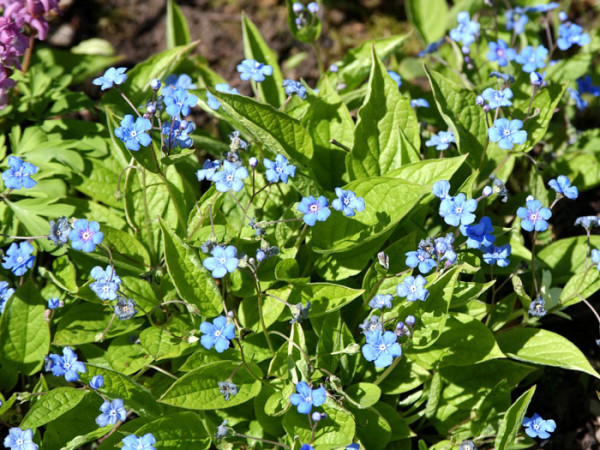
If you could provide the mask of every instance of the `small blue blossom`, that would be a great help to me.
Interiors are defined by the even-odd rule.
[[[512,106],[513,91],[509,88],[506,88],[502,90],[495,90],[491,88],[487,88],[483,91],[482,96],[487,102],[491,110],[492,109],[496,109],[500,107],[507,107]]]
[[[215,85],[215,90],[219,92],[238,95],[241,93],[235,88],[231,88],[229,84],[225,83],[219,83]],[[207,98],[207,103],[210,108],[214,110],[218,110],[221,106],[221,104],[217,98],[213,94],[207,90],[206,92]]]
[[[600,250],[596,249],[592,249],[591,252],[591,259],[592,263],[597,264],[597,268],[600,272]]]
[[[5,187],[9,189],[16,190],[23,188],[28,189],[33,187],[38,183],[29,177],[37,172],[39,168],[30,163],[24,161],[19,157],[9,155],[8,160],[9,169],[3,172],[2,173],[2,177]]]
[[[265,80],[265,76],[271,76],[273,73],[273,68],[269,65],[264,64],[252,59],[246,59],[241,62],[237,67],[237,71],[240,73],[240,77],[243,81],[247,81],[251,79],[256,82],[261,82]]]
[[[441,199],[445,199],[450,197],[449,193],[450,187],[450,183],[446,180],[442,180],[435,182],[432,187],[432,191],[433,195]]]
[[[114,267],[108,265],[104,271],[101,266],[96,266],[91,270],[90,275],[97,281],[90,283],[90,287],[101,300],[115,300],[121,283],[120,277],[116,275]]]
[[[521,218],[521,227],[525,230],[530,232],[534,230],[540,232],[547,230],[548,226],[547,220],[551,218],[552,214],[551,210],[549,208],[543,207],[540,201],[534,199],[526,201],[526,207],[519,207],[517,210],[517,216]]]
[[[511,150],[515,144],[520,145],[524,144],[527,139],[527,132],[521,129],[523,126],[523,122],[517,119],[509,120],[504,118],[500,118],[495,121],[493,126],[488,129],[488,135],[491,142],[498,143],[499,148],[506,150]]]
[[[113,87],[113,85],[120,85],[127,80],[127,75],[124,73],[127,69],[124,67],[115,68],[113,67],[108,68],[102,76],[97,78],[92,81],[93,84],[99,86],[102,91],[109,89]]]
[[[489,50],[487,54],[488,61],[492,62],[496,61],[500,67],[507,66],[509,61],[513,61],[516,56],[516,51],[513,49],[508,47],[508,44],[503,40],[499,38],[498,42],[489,42]]]
[[[338,197],[332,201],[332,207],[338,211],[342,211],[345,216],[350,217],[354,216],[356,212],[360,212],[364,211],[365,207],[365,203],[363,197],[357,197],[353,191],[347,191],[338,187],[334,189]]]
[[[457,255],[453,248],[454,237],[452,233],[447,233],[446,237],[440,237],[436,238],[434,244],[435,252],[437,255],[438,260],[446,259],[447,263],[446,265],[450,265],[456,262],[457,258]]]
[[[491,71],[489,74],[489,78],[493,78],[492,77],[496,78],[501,79],[506,83],[514,83],[515,79],[512,75],[499,72],[500,71]]]
[[[123,445],[122,450],[157,450],[154,446],[156,443],[156,439],[150,432],[140,438],[135,435],[129,435],[122,439],[122,443]]]
[[[377,309],[392,308],[392,302],[393,296],[390,294],[377,294],[371,299],[369,303],[369,307],[373,309]]]
[[[458,24],[456,28],[450,30],[450,38],[457,42],[461,42],[463,46],[470,46],[475,40],[479,33],[480,28],[480,24],[474,21],[470,20],[470,16],[468,12],[464,11],[458,13],[457,18]]]
[[[548,182],[549,187],[556,191],[557,193],[562,195],[574,201],[578,196],[578,190],[576,186],[571,186],[571,182],[569,178],[565,175],[561,175],[556,178],[558,179],[553,179]]]
[[[484,262],[487,264],[492,265],[496,264],[500,267],[505,267],[509,265],[508,257],[511,253],[511,247],[508,243],[499,247],[493,245],[486,247],[482,248]]]
[[[531,302],[528,310],[528,314],[533,317],[543,317],[545,316],[547,312],[545,306],[545,302],[544,298],[540,296],[535,300]]]
[[[545,13],[557,8],[560,6],[559,3],[555,2],[551,2],[547,4],[540,4],[531,6],[526,8],[527,12],[532,12]]]
[[[226,418],[217,428],[217,432],[215,436],[217,440],[225,438],[229,432],[230,428],[227,425],[228,421]]]
[[[170,74],[165,81],[165,87],[163,90],[163,95],[169,95],[173,91],[179,88],[188,89],[196,89],[196,85],[192,83],[192,79],[189,75],[185,74],[175,75],[177,74]]]
[[[234,192],[238,192],[244,187],[244,183],[242,180],[249,176],[247,169],[243,166],[239,166],[229,161],[224,161],[222,170],[216,173],[212,177],[212,181],[214,181],[216,189],[220,192],[226,192],[230,190]]]
[[[307,5],[307,9],[310,13],[315,14],[318,12],[319,7],[317,3],[315,2],[311,2]]]
[[[405,262],[408,267],[413,268],[418,267],[419,271],[424,274],[430,272],[433,268],[437,266],[437,262],[433,259],[432,260],[431,254],[424,250],[420,249],[416,251],[407,252],[405,255],[407,257]]]
[[[237,250],[234,246],[230,245],[226,247],[220,246],[216,246],[212,249],[211,254],[213,256],[204,259],[203,264],[204,267],[211,272],[214,278],[223,278],[227,273],[231,273],[238,267],[239,261],[237,257]]]
[[[70,382],[79,381],[79,373],[86,373],[86,368],[83,362],[78,361],[77,356],[73,350],[69,347],[63,347],[63,356],[56,354],[52,354],[48,355],[48,359],[51,363],[48,370],[52,371],[53,375],[59,377],[64,376],[66,381]]]
[[[11,450],[38,450],[38,445],[33,442],[33,433],[32,429],[28,429],[24,430],[18,427],[13,427],[9,429],[9,434],[5,438],[3,443],[5,448],[9,448]]]
[[[190,114],[190,108],[196,106],[198,99],[195,95],[190,94],[186,89],[178,88],[170,95],[165,95],[163,99],[166,109],[167,114],[174,118],[178,118],[183,115],[186,116]]]
[[[49,232],[48,239],[56,245],[61,246],[68,242],[68,237],[72,228],[67,218],[63,216],[54,221],[53,220],[49,221]]]
[[[584,99],[583,99],[578,91],[574,89],[570,88],[568,89],[569,95],[574,101],[575,99],[576,106],[578,110],[583,110],[587,108],[588,106],[588,102]]]
[[[309,226],[314,226],[317,220],[320,221],[326,221],[331,213],[330,209],[328,207],[328,201],[324,196],[320,196],[316,200],[314,196],[311,196],[302,198],[301,202],[297,206],[298,211],[304,214],[303,219],[304,223]]]
[[[425,55],[433,53],[437,51],[445,42],[445,38],[444,37],[439,40],[434,42],[427,45],[425,49],[419,52],[417,56],[420,58],[424,57]]]
[[[61,306],[60,303],[59,297],[54,297],[49,299],[48,300],[48,309],[53,310],[54,310],[60,307]]]
[[[289,96],[295,94],[302,99],[306,99],[307,95],[307,91],[305,86],[301,82],[290,79],[283,80],[282,86],[286,95]]]
[[[514,30],[514,33],[518,35],[524,32],[526,23],[528,23],[529,19],[525,13],[526,11],[520,7],[515,8],[505,12],[506,26],[506,30],[510,31]]]
[[[542,419],[536,412],[533,417],[529,418],[528,417],[524,417],[522,425],[525,427],[525,432],[529,437],[534,438],[548,439],[551,433],[555,431],[556,427],[555,421],[551,419],[547,420]]]
[[[395,81],[399,89],[401,86],[402,82],[401,77],[397,72],[390,70],[387,71],[387,72],[390,77]]]
[[[232,382],[230,381],[218,381],[217,385],[218,383],[219,390],[221,394],[226,401],[229,401],[231,397],[237,395],[238,391],[238,386]]]
[[[583,32],[582,27],[573,23],[562,23],[559,27],[559,37],[557,40],[557,45],[562,51],[569,49],[573,45],[577,45],[582,46],[590,43],[591,41],[589,34]]]
[[[302,302],[292,306],[291,309],[292,318],[289,323],[300,323],[307,318],[311,308],[311,302],[308,300],[306,306],[303,306]]]
[[[494,232],[490,217],[483,216],[478,224],[462,225],[460,228],[461,233],[468,238],[466,242],[468,248],[478,249],[482,247],[490,247],[495,241],[495,237],[492,233]]]
[[[116,425],[118,421],[125,422],[127,412],[124,406],[123,400],[118,398],[111,401],[105,400],[100,408],[101,413],[95,420],[97,425],[102,428],[108,425]]]
[[[329,71],[331,71],[333,73],[337,73],[339,70],[338,66],[335,64],[331,64],[329,67]]]
[[[436,150],[441,151],[445,150],[449,147],[451,143],[455,143],[455,137],[452,131],[441,131],[437,134],[432,135],[430,139],[425,142],[425,145],[429,147],[434,146],[436,147]]]
[[[586,75],[585,77],[579,78],[577,80],[578,91],[582,94],[588,93],[596,97],[600,96],[600,86],[594,86],[590,75]]]
[[[6,304],[6,303],[15,291],[13,288],[9,288],[9,286],[8,282],[4,281],[0,281],[0,313],[1,315],[4,311]]]
[[[296,166],[289,164],[289,162],[282,154],[277,154],[274,162],[266,158],[265,158],[263,162],[265,166],[266,170],[265,175],[268,181],[272,183],[275,183],[281,180],[286,184],[287,184],[289,176],[294,177],[296,169]]]
[[[402,298],[406,297],[407,301],[415,301],[417,300],[424,301],[428,298],[429,292],[424,286],[425,286],[427,282],[425,278],[421,275],[417,275],[417,277],[409,276],[404,279],[402,283],[397,285],[397,295]]]
[[[376,331],[383,332],[383,326],[378,315],[373,315],[363,321],[359,326],[365,336],[370,333]]]
[[[300,450],[314,450],[314,447],[312,445],[308,444],[303,444],[300,448]]]
[[[73,227],[69,235],[69,240],[70,238],[72,248],[76,250],[81,250],[87,253],[90,253],[94,251],[96,246],[102,242],[104,236],[100,229],[98,222],[94,221],[89,222],[85,219],[79,219],[74,222]]]
[[[195,124],[191,121],[185,121],[173,120],[173,122],[164,122],[162,128],[162,135],[169,136],[165,145],[170,149],[175,147],[186,148],[190,148],[193,142],[190,135],[195,129]]]
[[[298,14],[304,10],[304,6],[303,4],[299,2],[295,2],[294,4],[293,2],[292,8],[295,14]]]
[[[119,320],[127,320],[133,318],[137,313],[136,304],[133,299],[120,296],[118,296],[116,304],[113,307],[115,314]]]
[[[214,181],[213,178],[216,172],[221,166],[221,160],[216,160],[212,161],[208,159],[208,160],[204,161],[203,165],[203,169],[199,169],[197,173],[197,177],[199,181],[206,180],[210,181]]]
[[[542,44],[534,49],[533,47],[529,45],[523,48],[520,53],[516,56],[515,61],[523,66],[522,69],[523,71],[528,73],[533,72],[546,66],[545,60],[548,55],[548,51]]]
[[[422,98],[418,98],[416,99],[412,99],[410,102],[410,104],[412,108],[416,108],[421,107],[428,108],[430,107],[429,103],[426,99]]]
[[[104,377],[101,375],[96,375],[91,378],[89,385],[92,389],[96,390],[102,388],[104,385]]]
[[[152,138],[145,132],[151,130],[152,126],[151,122],[147,119],[142,117],[136,117],[135,123],[131,114],[126,114],[120,124],[121,126],[115,129],[114,133],[121,141],[125,143],[126,148],[133,151],[138,151],[140,148],[140,144],[145,147],[151,144]]]
[[[546,75],[546,71],[541,74],[537,72],[531,72],[530,75],[530,80],[531,84],[538,87],[542,87],[546,86],[547,83],[544,79]]]
[[[459,193],[456,197],[452,197],[444,199],[442,201],[439,208],[439,213],[446,223],[451,226],[468,225],[475,221],[475,214],[473,214],[477,207],[477,201],[473,199],[467,200],[465,193]]]
[[[27,270],[33,267],[35,256],[32,255],[34,248],[29,242],[24,241],[19,244],[13,242],[4,256],[4,261],[2,264],[3,268],[12,270],[12,273],[17,276],[21,276],[25,274]]]
[[[600,220],[598,217],[594,216],[581,216],[576,219],[574,223],[575,226],[581,226],[585,228],[587,230],[589,230],[593,227],[599,227],[600,225]]]
[[[391,365],[394,357],[399,357],[403,353],[400,345],[397,341],[397,335],[389,330],[382,334],[380,331],[374,331],[366,334],[366,343],[362,348],[362,353],[367,361],[374,361],[376,367],[381,368],[386,367]]]
[[[311,389],[309,385],[304,381],[301,381],[296,384],[296,393],[290,395],[289,400],[291,404],[297,407],[297,411],[302,414],[310,414],[312,407],[318,407],[324,404],[326,400],[326,389],[322,386],[316,389]]]

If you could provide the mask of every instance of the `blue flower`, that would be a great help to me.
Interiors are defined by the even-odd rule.
[[[251,79],[256,82],[261,82],[265,80],[265,76],[271,76],[273,73],[273,68],[269,65],[264,64],[252,59],[246,59],[241,62],[237,67],[237,71],[240,73],[240,77],[243,81],[247,81]]]
[[[162,134],[168,137],[166,145],[169,148],[176,148],[174,147],[186,148],[191,147],[193,141],[189,134],[195,130],[195,123],[186,121],[173,120],[173,122],[164,122],[162,128]]]
[[[526,202],[526,207],[519,207],[517,211],[517,216],[521,218],[521,227],[525,230],[530,232],[534,230],[541,232],[545,231],[548,227],[548,223],[547,221],[552,215],[550,208],[543,207],[540,201],[533,199]]]
[[[568,89],[569,95],[576,102],[576,106],[578,110],[583,110],[587,108],[588,104],[586,100],[582,98],[580,94],[577,90],[570,88]]]
[[[595,264],[597,264],[597,268],[600,272],[600,250],[596,249],[592,249],[591,252],[591,261]]]
[[[49,232],[48,239],[56,245],[61,246],[68,242],[68,237],[72,228],[67,218],[65,217],[61,217],[54,221],[49,221],[49,226],[50,230]]]
[[[406,297],[407,301],[415,301],[417,300],[424,301],[428,298],[429,292],[428,290],[424,288],[427,282],[425,278],[421,275],[417,275],[417,277],[409,276],[405,278],[401,284],[398,284],[396,289],[398,297]]]
[[[226,192],[230,190],[234,192],[238,192],[244,187],[244,183],[242,180],[249,176],[247,169],[244,167],[240,166],[228,161],[224,161],[222,170],[216,173],[212,177],[212,181],[214,181],[216,189],[220,192]]]
[[[458,24],[456,28],[450,30],[450,38],[457,42],[461,42],[463,46],[470,46],[475,41],[476,37],[479,33],[480,28],[480,24],[474,21],[470,20],[470,16],[468,12],[464,11],[458,13],[457,18]]]
[[[133,116],[129,114],[126,114],[120,124],[121,126],[114,130],[115,135],[122,141],[129,150],[136,151],[140,150],[140,144],[143,146],[149,146],[152,140],[150,136],[145,132],[152,129],[151,121],[142,117],[137,117],[134,123]]]
[[[515,61],[523,66],[522,69],[523,71],[528,73],[533,72],[546,66],[545,60],[548,54],[548,51],[542,44],[534,49],[532,46],[527,46],[521,50],[521,52],[516,56]]]
[[[82,250],[85,252],[90,253],[94,251],[96,246],[102,242],[104,236],[100,229],[98,222],[94,221],[89,222],[85,219],[77,219],[75,222],[69,236],[72,248],[76,250]]]
[[[53,310],[54,310],[60,307],[61,306],[61,302],[59,301],[59,297],[55,297],[48,299],[48,309]]]
[[[38,445],[33,442],[33,433],[32,429],[28,429],[24,430],[18,427],[13,427],[9,429],[9,434],[5,437],[4,442],[4,447],[8,448],[12,450],[38,450]]]
[[[493,126],[488,129],[488,135],[491,142],[498,143],[499,148],[506,150],[511,150],[515,144],[520,145],[524,144],[527,139],[527,132],[521,129],[523,125],[522,121],[517,119],[509,120],[504,118],[500,118],[495,121]]]
[[[595,216],[581,216],[576,219],[574,223],[575,226],[579,226],[578,225],[583,227],[587,230],[589,230],[593,227],[599,227],[600,225],[600,220]]]
[[[319,8],[318,3],[314,2],[310,2],[307,6],[307,9],[310,13],[315,14],[317,13]]]
[[[461,233],[468,238],[466,242],[467,247],[477,249],[481,247],[489,247],[495,241],[495,237],[492,233],[494,232],[490,217],[483,216],[478,224],[462,225],[460,228]]]
[[[219,390],[221,394],[226,401],[230,401],[230,397],[237,395],[238,391],[238,386],[232,382],[230,381],[218,381],[217,385],[218,383]]]
[[[444,37],[439,40],[434,42],[427,45],[425,49],[419,52],[417,56],[420,58],[424,57],[425,55],[433,53],[439,49],[445,42],[445,38]]]
[[[487,102],[491,110],[501,107],[507,107],[512,106],[512,101],[513,93],[510,88],[506,88],[502,90],[495,90],[491,88],[487,88],[483,91],[482,96]]]
[[[301,202],[297,206],[298,211],[304,214],[303,219],[304,223],[309,226],[314,226],[317,220],[320,221],[326,221],[329,216],[330,216],[331,212],[328,207],[328,200],[323,196],[319,196],[318,200],[313,196],[312,196],[302,198]]]
[[[446,180],[441,180],[436,182],[435,182],[432,187],[432,191],[433,195],[441,199],[449,198],[450,183]]]
[[[185,74],[178,75],[174,74],[170,74],[165,81],[165,86],[163,90],[163,95],[169,95],[175,90],[179,88],[188,89],[196,89],[196,85],[192,83],[192,79],[189,75]]]
[[[297,411],[302,414],[309,414],[313,406],[318,407],[324,404],[326,400],[326,390],[322,386],[317,389],[311,389],[305,381],[301,381],[296,384],[296,393],[290,395],[289,400],[292,405],[297,406]]]
[[[303,444],[300,448],[300,450],[314,450],[314,447],[312,445],[308,444]]]
[[[375,331],[382,332],[383,330],[383,326],[378,315],[373,315],[363,321],[359,326],[365,336]]]
[[[198,99],[195,95],[190,94],[186,89],[178,88],[170,95],[165,95],[163,99],[166,109],[167,114],[174,118],[179,118],[181,115],[186,116],[190,114],[190,108],[196,106]]]
[[[484,262],[490,265],[496,264],[500,267],[505,267],[509,265],[508,257],[511,253],[511,247],[508,243],[499,247],[493,245],[486,247],[482,248]]]
[[[19,244],[12,243],[4,256],[4,261],[1,266],[6,269],[11,269],[13,274],[17,276],[21,276],[25,274],[27,270],[33,267],[35,256],[32,255],[34,248],[29,242],[24,241]]]
[[[439,213],[440,215],[448,225],[455,226],[459,226],[460,224],[467,225],[473,223],[475,219],[475,214],[473,214],[477,207],[477,201],[473,199],[467,200],[465,193],[460,193],[455,197],[450,197],[442,200],[439,209]]]
[[[592,79],[590,75],[586,75],[585,77],[579,78],[577,79],[578,91],[582,94],[588,93],[596,97],[600,96],[600,87],[593,85]]]
[[[402,82],[401,77],[397,72],[390,70],[387,71],[387,72],[391,78],[395,81],[399,89],[401,86]]]
[[[514,34],[519,34],[523,33],[525,29],[525,25],[528,23],[529,19],[525,13],[526,12],[523,8],[517,7],[517,8],[509,10],[505,12],[506,26],[506,30],[514,30]]]
[[[89,385],[92,389],[96,390],[102,388],[104,384],[104,379],[102,375],[96,375],[91,378]]]
[[[268,181],[272,183],[275,183],[281,180],[286,184],[287,184],[289,176],[294,177],[296,169],[296,166],[289,164],[289,162],[282,154],[277,154],[274,162],[266,158],[265,158],[263,163],[267,169],[265,175]]]
[[[113,67],[108,68],[102,76],[97,78],[92,81],[93,84],[99,86],[102,91],[109,89],[113,87],[113,85],[120,85],[127,80],[127,75],[124,73],[127,69],[124,67],[115,68]]]
[[[578,197],[578,190],[576,186],[571,186],[571,182],[568,177],[564,175],[561,175],[556,178],[558,179],[553,179],[548,182],[548,185],[559,194],[563,195],[568,198],[574,200]]]
[[[95,420],[99,427],[104,427],[108,425],[116,425],[118,421],[124,422],[126,419],[126,410],[124,406],[123,400],[117,398],[111,402],[107,400],[103,402],[100,408],[101,413]]]
[[[455,137],[452,131],[441,131],[436,135],[432,135],[430,139],[425,142],[425,145],[429,147],[432,146],[436,146],[436,150],[441,151],[445,150],[449,147],[450,143],[455,143]]]
[[[435,251],[439,260],[446,259],[449,264],[455,263],[457,259],[457,255],[453,248],[454,237],[452,233],[448,233],[445,237],[439,237],[435,239]]]
[[[546,439],[549,438],[551,433],[555,431],[556,427],[555,421],[551,419],[547,420],[542,419],[536,412],[533,417],[529,418],[528,417],[524,417],[522,425],[525,427],[526,434],[532,438],[538,437],[542,439]]]
[[[286,95],[289,96],[295,94],[302,99],[305,99],[307,96],[307,91],[305,86],[301,82],[290,79],[283,80],[282,86]]]
[[[397,335],[389,330],[382,334],[380,331],[373,331],[373,332],[366,334],[366,343],[362,348],[362,353],[367,361],[374,361],[376,367],[381,368],[391,365],[394,357],[401,356],[402,352],[401,346],[397,341]]]
[[[365,203],[363,197],[357,197],[354,192],[350,191],[346,191],[338,187],[335,191],[338,198],[332,201],[332,207],[338,211],[343,211],[344,216],[350,217],[354,216],[356,212],[360,212],[364,211],[365,207]]]
[[[1,315],[4,311],[6,303],[15,291],[13,288],[9,288],[9,286],[8,282],[4,281],[0,281],[0,313]]]
[[[530,12],[536,12],[543,13],[548,12],[559,7],[559,3],[555,2],[550,2],[552,3],[544,4],[540,4],[532,6],[525,8]]]
[[[215,436],[217,440],[225,438],[229,432],[229,428],[227,425],[228,421],[226,418],[217,428],[217,432]]]
[[[545,316],[547,312],[545,308],[545,302],[544,298],[541,296],[535,300],[531,302],[528,310],[528,314],[533,317],[543,317]]]
[[[19,157],[11,155],[8,158],[9,169],[8,169],[1,174],[6,188],[14,190],[18,190],[22,188],[28,189],[33,187],[38,183],[29,177],[37,172],[38,168],[30,163],[25,162]]]
[[[412,251],[405,254],[407,257],[405,262],[408,267],[413,268],[418,266],[420,273],[427,273],[437,266],[437,262],[432,259],[431,255],[427,251],[420,249],[416,251]]]
[[[530,80],[531,84],[535,86],[542,87],[546,86],[547,83],[544,79],[546,75],[546,71],[541,74],[537,72],[531,72],[530,75]]]
[[[239,91],[235,88],[231,88],[229,84],[225,83],[219,83],[214,86],[216,91],[230,94],[234,94],[239,95]],[[210,108],[214,110],[218,110],[220,108],[221,104],[217,98],[211,93],[207,89],[206,93],[207,97],[207,103]]]
[[[557,40],[557,45],[562,51],[569,49],[573,45],[577,45],[582,46],[590,43],[591,41],[589,34],[583,32],[582,27],[573,23],[562,23],[559,27],[559,37]]]
[[[199,169],[197,173],[197,177],[199,181],[206,180],[210,181],[214,181],[213,178],[216,172],[221,166],[221,160],[216,160],[212,161],[208,159],[208,160],[204,161],[203,165],[203,169]]]
[[[63,356],[56,354],[52,354],[48,355],[48,358],[51,362],[50,369],[54,376],[61,377],[59,376],[64,376],[66,381],[70,382],[79,381],[79,373],[86,373],[86,368],[83,362],[78,361],[77,356],[73,350],[69,347],[63,347]]]
[[[201,343],[204,348],[208,350],[214,347],[217,352],[221,353],[230,347],[230,340],[235,339],[235,332],[234,323],[227,323],[227,318],[223,316],[219,316],[213,320],[212,324],[206,321],[201,323],[200,329],[203,334],[201,338]]]
[[[501,79],[506,83],[514,83],[515,79],[512,75],[499,72],[500,71],[491,71],[489,74],[489,78],[493,78],[492,77],[496,78]]]
[[[117,297],[117,292],[121,283],[120,277],[116,275],[114,267],[108,265],[104,271],[100,266],[96,266],[91,270],[90,274],[96,281],[90,284],[90,288],[94,291],[99,298],[103,300],[115,300]]]
[[[118,296],[117,301],[113,308],[116,315],[118,319],[124,321],[133,318],[137,313],[136,304],[134,300],[130,298],[127,298],[122,296]]]
[[[516,52],[513,48],[508,48],[508,44],[503,40],[499,38],[498,42],[489,42],[489,50],[487,56],[488,61],[492,62],[496,61],[500,67],[507,66],[509,61],[513,61],[516,56]]]
[[[412,99],[410,102],[411,107],[413,108],[422,107],[429,108],[429,103],[426,99],[422,98],[418,98],[416,99]]]
[[[211,254],[213,256],[204,259],[203,264],[204,267],[211,272],[214,278],[223,278],[227,273],[231,273],[238,267],[239,261],[237,257],[237,251],[235,247],[231,245],[226,247],[220,246],[216,246],[212,249]]]
[[[372,309],[392,308],[392,302],[393,296],[390,294],[377,294],[370,300],[369,305]]]
[[[135,435],[129,435],[122,439],[123,446],[121,450],[157,450],[154,446],[156,443],[156,438],[150,433],[144,434],[144,436],[140,438]]]

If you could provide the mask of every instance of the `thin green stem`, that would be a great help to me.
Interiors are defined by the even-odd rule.
[[[397,357],[393,362],[374,382],[375,386],[381,384],[394,369],[397,365],[399,362],[401,358]]]

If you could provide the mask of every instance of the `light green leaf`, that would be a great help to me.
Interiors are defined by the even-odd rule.
[[[191,345],[176,336],[185,336],[189,331],[192,326],[181,318],[174,316],[168,324],[163,324],[161,328],[153,327],[149,327],[145,329],[140,333],[139,337],[141,344],[153,359],[158,360],[169,358],[174,358],[182,355]]]
[[[436,181],[443,180],[450,180],[454,174],[464,163],[468,155],[440,159],[426,160],[420,161],[405,165],[399,168],[389,172],[386,176],[391,177],[405,179],[424,186],[432,186]]]
[[[600,289],[600,273],[593,265],[587,269],[589,270],[580,272],[571,277],[563,289],[560,295],[560,302],[561,306],[568,306],[581,302],[581,297],[588,298]]]
[[[392,430],[390,425],[384,417],[374,408],[358,409],[352,411],[357,424],[356,433],[361,442],[366,448],[376,450],[382,450],[387,449],[392,435]]]
[[[350,397],[356,404],[360,405],[360,408],[367,408],[374,405],[379,401],[381,394],[381,390],[378,386],[374,384],[361,382],[347,387],[345,390],[346,395]]]
[[[587,236],[579,236],[560,239],[553,242],[536,252],[536,257],[550,268],[554,281],[560,283],[566,281],[579,270],[585,267],[587,240]],[[598,248],[600,245],[600,236],[596,235],[590,235],[590,244],[592,248]],[[588,261],[588,265],[591,265],[591,261]]]
[[[304,306],[310,300],[311,306],[309,313],[309,318],[317,317],[330,312],[338,310],[362,294],[365,291],[361,289],[354,289],[341,285],[330,283],[312,283],[310,284],[295,286],[292,291],[288,299],[290,303],[295,304],[302,302]]]
[[[19,426],[24,429],[29,428],[37,428],[56,419],[77,406],[82,399],[88,394],[88,391],[67,387],[60,387],[51,390],[37,399],[37,400],[30,409]]]
[[[141,437],[147,433],[152,433],[156,440],[156,448],[163,450],[173,449],[174,450],[204,450],[210,447],[211,440],[206,431],[204,425],[202,418],[197,414],[189,412],[177,412],[171,413],[167,416],[153,421],[144,425],[135,432],[136,435]]]
[[[525,328],[521,327],[498,333],[496,336],[500,347],[506,355],[516,360],[580,371],[600,379],[600,376],[577,347],[567,339],[555,333],[543,329]]]
[[[177,46],[183,46],[188,44],[192,41],[186,19],[182,12],[175,2],[175,0],[167,0],[167,5],[166,30],[167,48],[172,49]]]
[[[536,390],[536,386],[534,385],[527,391],[520,396],[510,407],[501,421],[495,443],[495,447],[499,449],[508,448],[508,446],[514,443],[518,432],[521,428],[524,417],[530,402]]]
[[[77,436],[69,441],[65,445],[61,450],[77,450],[81,449],[84,445],[97,440],[109,432],[114,426],[108,425],[104,427],[96,429],[84,435]]]
[[[407,0],[405,7],[409,20],[415,27],[423,39],[427,43],[431,43],[438,40],[443,37],[446,31],[446,19],[448,12],[448,6],[446,0],[432,0],[425,2],[418,0]]]

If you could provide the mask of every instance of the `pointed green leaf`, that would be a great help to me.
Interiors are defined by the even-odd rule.
[[[37,428],[54,420],[77,406],[82,399],[88,394],[88,391],[67,387],[60,387],[54,389],[39,397],[27,413],[20,425],[22,429],[31,428]]]
[[[514,443],[518,432],[521,428],[524,417],[530,402],[536,390],[536,386],[534,385],[527,391],[520,396],[511,406],[507,411],[503,419],[501,420],[497,436],[495,442],[495,447],[499,449],[507,448]]]
[[[190,33],[186,19],[182,12],[175,2],[175,0],[167,0],[167,5],[166,30],[167,48],[171,49],[177,46],[183,46],[189,44],[191,41]]]
[[[405,5],[407,14],[411,23],[415,26],[421,36],[426,43],[431,43],[443,37],[446,31],[446,26],[448,10],[448,6],[446,0],[430,0],[426,2],[419,0],[407,0]]]
[[[204,450],[210,447],[211,440],[206,431],[201,417],[197,414],[189,412],[180,412],[176,413],[171,413],[167,416],[148,423],[144,425],[135,432],[136,435],[141,437],[147,433],[152,433],[156,440],[156,448],[163,450],[181,450],[185,449]]]

